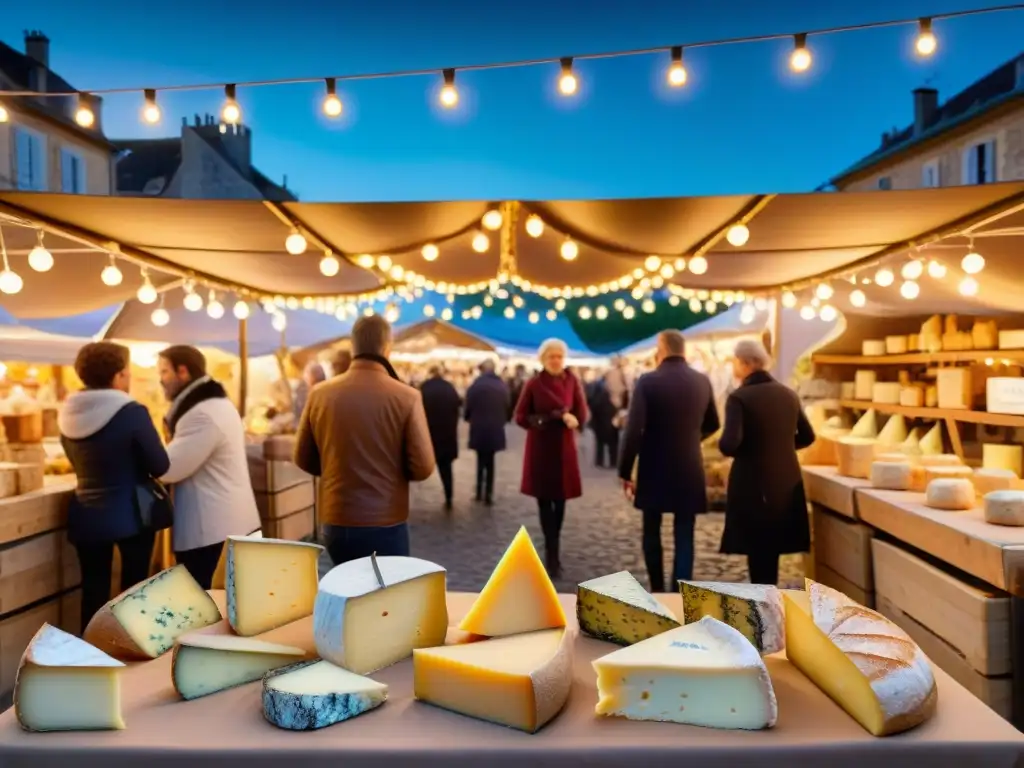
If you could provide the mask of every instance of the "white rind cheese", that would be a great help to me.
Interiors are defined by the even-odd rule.
[[[739,631],[708,615],[700,620],[614,652],[591,662],[597,674],[598,701],[595,714],[638,720],[680,723],[714,728],[756,730],[773,727],[777,721],[778,704],[766,666],[759,653]]]
[[[176,639],[187,632],[214,624],[221,620],[220,610],[206,591],[202,589],[184,566],[179,564],[157,574],[127,590],[109,602],[94,615],[87,626],[83,636],[86,641],[116,658],[135,660],[156,658],[173,647]]]
[[[1000,490],[991,492],[985,495],[983,500],[984,518],[987,523],[1005,526],[1020,527],[1024,526],[1024,490]]]
[[[986,468],[982,467],[974,471],[971,477],[977,496],[982,497],[991,492],[1016,489],[1019,480],[1016,474],[1009,469]]]
[[[435,563],[412,557],[384,556],[375,559],[386,587],[380,588],[370,557],[339,564],[327,573],[320,583],[313,612],[314,642],[321,657],[343,668],[359,674],[368,674],[409,657],[414,649],[443,645],[448,627],[445,569]]]
[[[872,487],[878,489],[905,491],[910,489],[912,484],[912,468],[909,462],[874,461],[871,466],[870,482]]]
[[[868,339],[862,341],[862,355],[866,357],[877,356],[881,356],[886,354],[886,341],[882,339]]]
[[[908,348],[908,337],[905,335],[891,335],[885,337],[885,350],[887,354],[903,354],[907,352]]]
[[[20,661],[15,682],[14,699],[15,716],[20,726],[27,731],[119,730],[125,728],[121,707],[121,673],[126,665],[84,641],[45,622],[29,643]]]
[[[667,608],[649,593],[643,587],[629,571],[621,571],[584,582],[578,585],[576,609],[578,624],[584,634],[621,645],[630,645],[679,626],[679,622]]]
[[[874,459],[876,449],[874,439],[869,438],[845,437],[836,442],[837,470],[840,475],[855,478],[868,479],[870,475],[870,469]]]
[[[388,686],[337,667],[322,659],[301,663],[268,672],[263,679],[262,698],[264,716],[269,722],[282,729],[301,731],[320,729],[355,717],[378,707],[387,700]]]
[[[972,509],[975,504],[975,493],[971,481],[963,478],[940,478],[931,480],[927,485],[925,504],[929,507],[936,509],[952,511],[964,511]]]
[[[303,649],[231,635],[218,635],[191,633],[179,639],[172,656],[172,682],[175,689],[184,699],[191,700],[261,679],[268,671],[293,664],[307,656]]]
[[[925,482],[926,487],[932,481],[938,479],[964,479],[970,481],[973,476],[973,468],[963,465],[956,466],[924,466]]]
[[[895,382],[876,382],[872,388],[872,401],[881,404],[899,404],[901,385]]]
[[[855,399],[865,401],[870,401],[873,394],[873,388],[877,378],[876,372],[872,370],[857,370],[855,373],[854,386],[855,384]]]
[[[775,585],[736,583],[680,581],[680,589],[683,605],[685,623],[690,624],[708,616],[727,624],[741,633],[762,654],[777,653],[785,648],[784,619],[781,594]]]

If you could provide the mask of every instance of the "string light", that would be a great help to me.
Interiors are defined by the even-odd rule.
[[[649,272],[654,272],[658,271],[662,263],[660,257],[656,255],[648,255],[644,262],[644,268]]]
[[[635,309],[631,306],[626,306],[622,313],[622,317],[626,320],[632,320],[635,316]]]
[[[667,80],[669,85],[673,87],[680,87],[686,84],[688,78],[688,74],[683,62],[683,50],[682,46],[674,46],[671,50],[671,64],[667,73]]]
[[[691,258],[689,262],[689,271],[695,275],[702,275],[706,273],[708,268],[708,263],[705,257],[701,255],[698,255]]]
[[[535,324],[539,322],[540,316],[538,312],[533,311],[528,314],[528,320],[531,324]]]
[[[511,320],[515,318],[515,309],[511,306],[507,306],[504,310],[503,314],[505,318]]]
[[[421,250],[421,255],[424,260],[428,262],[435,262],[439,256],[440,251],[437,245],[431,243],[423,246]]]
[[[170,321],[170,317],[169,312],[162,306],[155,309],[151,314],[151,321],[154,326],[161,327],[167,326]]]
[[[817,315],[816,311],[814,307],[810,305],[804,305],[800,310],[799,314],[802,319],[807,320],[813,320]]]
[[[848,299],[851,305],[857,308],[861,308],[865,306],[866,302],[866,295],[861,289],[855,289],[849,293]]]
[[[545,314],[546,319],[552,322],[556,320],[558,316],[557,312],[553,309],[549,309]]]
[[[830,284],[826,283],[821,283],[816,287],[815,296],[822,301],[828,301],[834,294],[834,290]]]
[[[435,317],[436,311],[433,305],[428,304],[423,307],[423,314],[427,317]]]
[[[156,101],[156,90],[147,88],[144,92],[144,105],[141,113],[143,122],[152,125],[159,123],[161,119],[161,111]]]
[[[334,257],[331,251],[327,251],[321,259],[319,263],[320,273],[326,277],[334,277],[340,272],[340,263],[338,259]]]
[[[115,287],[120,285],[123,281],[123,275],[116,263],[115,257],[111,255],[108,263],[101,272],[100,278],[103,284],[109,287]]]
[[[158,293],[151,281],[147,272],[143,271],[143,283],[137,291],[136,297],[140,303],[148,305],[157,301]]]
[[[186,310],[190,312],[197,312],[201,310],[203,306],[203,301],[201,296],[196,292],[192,286],[189,286],[186,291],[183,301],[183,305]]]
[[[806,33],[801,33],[794,36],[794,49],[791,54],[789,63],[791,69],[795,72],[804,72],[810,68],[812,61],[812,57],[806,43],[807,37]]]
[[[95,120],[95,115],[91,107],[88,94],[80,93],[78,96],[78,101],[75,113],[75,121],[80,127],[87,128],[93,127]]]
[[[925,57],[931,56],[937,50],[937,39],[932,29],[932,20],[929,18],[922,18],[919,22],[919,31],[915,41],[915,49],[918,54]]]
[[[901,276],[904,280],[909,280],[914,281],[919,279],[923,274],[924,270],[924,266],[922,262],[916,259],[908,262],[903,265],[900,272]]]
[[[818,313],[821,320],[825,322],[831,322],[837,319],[838,315],[838,311],[831,305],[827,304],[822,306]]]
[[[746,325],[752,323],[756,317],[756,310],[753,304],[747,303],[743,305],[740,314],[740,322]]]
[[[472,249],[478,253],[485,253],[490,247],[490,239],[484,232],[477,232],[472,239]]]
[[[874,278],[875,283],[881,287],[887,287],[892,285],[895,281],[895,277],[892,271],[886,268],[884,268],[877,271]]]
[[[484,228],[494,231],[498,230],[502,227],[503,219],[502,213],[499,210],[493,209],[486,212],[482,218],[481,222]]]
[[[545,227],[543,220],[539,216],[532,214],[526,219],[525,228],[528,235],[534,238],[538,238],[543,235]]]
[[[969,297],[976,296],[979,290],[979,285],[976,279],[970,276],[965,276],[959,283],[958,288],[959,294]]]
[[[663,264],[659,271],[659,275],[662,279],[667,280],[673,278],[675,275],[676,269],[670,264]]]
[[[579,251],[577,243],[569,237],[567,237],[560,246],[560,254],[562,259],[566,261],[573,261],[578,257]]]
[[[689,310],[693,313],[699,313],[702,308],[701,299],[694,297],[689,300],[688,305]]]
[[[211,290],[207,302],[207,313],[209,317],[216,320],[220,319],[224,316],[225,312],[224,306],[218,301],[215,292]]]
[[[304,235],[294,228],[286,238],[285,243],[285,249],[291,255],[302,255],[307,250],[308,244]]]
[[[29,267],[36,272],[45,273],[52,269],[54,265],[54,257],[45,247],[43,241],[43,233],[41,230],[37,232],[37,243],[30,251],[27,259]]]
[[[782,292],[781,299],[783,307],[793,309],[797,303],[797,296],[791,291],[786,291]]]
[[[9,122],[9,113],[4,105],[0,104],[0,124]]]
[[[360,254],[355,259],[356,264],[363,269],[371,269],[375,266],[376,260],[371,254]]]
[[[336,78],[325,78],[325,88],[326,92],[321,107],[323,112],[327,117],[334,118],[341,116],[343,109],[343,104],[336,91]]]
[[[573,57],[567,57],[560,60],[561,73],[558,84],[560,93],[565,96],[572,96],[578,91],[578,81],[573,69]]]
[[[974,251],[973,246],[969,252],[965,255],[961,261],[961,268],[967,275],[972,275],[980,273],[984,268],[986,263],[984,257],[980,254]]]
[[[945,264],[936,260],[931,260],[928,264],[928,272],[929,276],[935,279],[941,279],[946,276],[947,270]]]
[[[271,321],[271,325],[274,330],[278,332],[284,332],[287,326],[287,319],[284,313],[276,312],[272,314]]]
[[[11,268],[2,229],[0,227],[0,258],[2,258],[2,271],[0,271],[0,293],[11,295],[19,293],[23,287],[23,279],[15,272]]]
[[[595,317],[599,320],[604,320],[608,318],[609,312],[607,307],[603,305],[597,307],[595,311]]]
[[[900,293],[903,298],[909,300],[914,300],[920,295],[920,285],[916,282],[912,280],[905,280],[900,287]]]
[[[586,306],[583,306],[579,309],[578,314],[579,318],[583,320],[587,320],[591,318],[592,314],[590,308]]]
[[[233,307],[233,314],[236,319],[241,320],[247,319],[250,315],[251,311],[248,303],[242,300],[238,300]]]
[[[739,223],[729,228],[726,234],[727,243],[735,247],[742,247],[748,242],[750,235],[749,229],[745,224]]]
[[[237,124],[241,121],[242,113],[236,98],[236,86],[232,84],[224,86],[225,100],[221,112],[222,119],[225,123],[233,125]]]
[[[455,70],[450,68],[443,70],[443,84],[439,96],[440,103],[445,108],[450,109],[455,107],[459,101],[459,94],[455,84]]]
[[[392,259],[386,255],[380,255],[376,260],[376,265],[378,269],[384,272],[388,272],[393,265]]]

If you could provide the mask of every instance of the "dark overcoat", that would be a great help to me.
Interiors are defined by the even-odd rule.
[[[615,425],[614,420],[619,410],[613,402],[607,385],[604,379],[599,379],[591,384],[588,388],[588,406],[590,410],[590,426],[599,442],[610,442],[616,435],[619,429]]]
[[[424,381],[420,388],[423,399],[423,404],[437,463],[450,463],[458,457],[458,426],[461,407],[461,398],[453,385],[440,376],[434,376]]]
[[[483,453],[495,453],[505,450],[506,446],[505,426],[510,416],[510,394],[508,386],[495,373],[482,373],[469,387],[466,396],[464,411],[464,418],[469,424],[469,449]]]
[[[545,500],[566,500],[581,497],[582,491],[575,431],[568,428],[563,421],[564,413],[572,413],[582,427],[587,421],[587,403],[580,383],[575,375],[567,371],[557,377],[543,370],[525,383],[515,411],[516,423],[527,430],[521,489],[522,494]]]

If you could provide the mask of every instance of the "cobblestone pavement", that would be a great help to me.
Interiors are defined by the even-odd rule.
[[[454,467],[455,487],[454,509],[449,512],[443,509],[443,491],[437,474],[413,488],[410,521],[412,554],[447,567],[450,591],[479,591],[519,527],[525,525],[540,552],[543,540],[534,499],[519,494],[524,433],[513,425],[508,427],[509,449],[497,456],[495,502],[491,509],[473,502],[476,454],[464,448]],[[574,592],[578,582],[621,570],[630,570],[644,585],[648,584],[641,549],[641,517],[623,496],[614,471],[593,467],[590,433],[580,440],[584,496],[568,503],[562,538],[563,577],[555,583],[560,592]],[[720,555],[718,549],[724,522],[723,513],[710,513],[697,517],[694,579],[738,582],[748,579],[745,557]],[[802,558],[798,555],[784,557],[780,565],[780,586],[802,586]],[[667,570],[672,567],[671,519],[667,515],[662,531]],[[320,567],[325,571],[330,565],[326,555]]]

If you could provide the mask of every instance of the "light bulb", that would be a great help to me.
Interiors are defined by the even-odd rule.
[[[41,273],[49,271],[54,265],[54,257],[42,244],[38,244],[28,253],[28,263],[31,269]]]
[[[561,61],[561,74],[559,80],[559,90],[562,95],[569,96],[574,95],[578,89],[578,81],[573,71],[573,58],[563,58]]]
[[[928,263],[928,272],[929,276],[935,279],[941,279],[946,276],[947,270],[945,264],[936,260],[933,260]]]
[[[866,303],[866,296],[863,291],[859,289],[851,291],[848,298],[851,305],[858,308],[864,307]]]
[[[985,268],[985,261],[984,256],[972,250],[964,256],[961,262],[961,268],[966,274],[971,275],[980,273]]]
[[[578,256],[579,252],[579,248],[576,242],[569,238],[568,238],[560,245],[560,254],[562,259],[566,261],[574,261]]]
[[[903,298],[909,300],[916,299],[920,293],[920,286],[916,281],[910,280],[905,280],[900,287],[900,293]]]
[[[183,301],[183,305],[186,310],[190,312],[196,312],[202,309],[203,303],[202,297],[193,291],[185,294]]]
[[[382,255],[376,259],[376,265],[378,269],[384,272],[388,272],[393,265],[392,259],[386,255]]]
[[[641,309],[644,313],[653,314],[656,310],[656,306],[655,302],[651,299],[645,299],[641,304]]]
[[[644,268],[649,272],[654,272],[658,271],[662,263],[660,257],[656,255],[648,255],[644,262]]]
[[[784,291],[781,296],[782,305],[786,308],[792,308],[796,306],[797,302],[797,296],[791,291]]]
[[[384,316],[386,321],[392,324],[396,323],[400,317],[400,311],[397,306],[393,304],[389,304],[385,310]]]
[[[528,320],[531,324],[535,324],[539,322],[540,318],[539,313],[535,312],[530,312],[528,316]]]
[[[425,244],[420,251],[423,259],[428,262],[434,262],[439,256],[439,249],[437,245],[433,244]]]
[[[734,247],[741,247],[747,243],[750,235],[749,228],[744,224],[740,223],[730,227],[726,234],[727,241]]]
[[[932,21],[928,18],[924,18],[919,21],[919,31],[915,41],[915,49],[918,54],[925,57],[930,56],[937,50],[937,39],[932,29]]]
[[[895,280],[895,277],[892,271],[886,268],[878,270],[875,275],[875,283],[882,287],[887,287],[892,285]]]
[[[427,317],[435,317],[436,311],[433,305],[428,304],[423,307],[423,314]]]
[[[490,248],[490,239],[484,232],[477,232],[472,239],[472,249],[478,253],[484,253]]]
[[[334,277],[340,272],[340,263],[338,259],[331,254],[328,253],[323,256],[319,263],[320,273],[326,277]]]
[[[699,313],[702,308],[702,304],[699,298],[694,297],[689,300],[688,305],[689,310],[693,313]]]
[[[826,283],[820,283],[815,290],[815,296],[822,301],[828,301],[834,294],[834,290],[830,284]]]
[[[526,219],[525,228],[528,235],[534,238],[539,238],[543,234],[545,227],[543,220],[537,215],[532,214]]]
[[[327,78],[325,81],[326,93],[322,103],[322,111],[328,117],[335,118],[340,116],[343,111],[343,105],[341,99],[337,96],[336,89],[336,78]]]
[[[161,111],[156,102],[156,94],[155,90],[148,89],[144,91],[145,103],[141,113],[143,122],[153,125],[160,122],[161,118]]]
[[[364,269],[372,269],[375,265],[375,258],[369,254],[361,254],[356,257],[355,261],[358,266]]]
[[[224,316],[225,312],[224,306],[217,300],[212,292],[207,303],[207,313],[209,317],[216,320],[220,319]]]
[[[101,280],[103,284],[109,287],[115,287],[120,285],[123,281],[123,274],[112,259],[111,261],[101,272]]]
[[[287,326],[287,320],[286,315],[280,312],[275,312],[271,318],[271,325],[274,330],[278,332],[283,332]]]
[[[625,308],[626,304],[625,299],[619,298],[614,301],[613,306],[615,310],[621,312]]]
[[[502,225],[503,219],[502,213],[499,210],[493,209],[486,212],[482,218],[481,223],[487,229],[494,231],[500,229]]]
[[[674,294],[669,297],[668,302],[670,306],[675,307],[679,306],[681,300],[679,296]]]
[[[75,121],[80,127],[87,128],[91,128],[95,122],[95,115],[88,101],[88,97],[83,94],[79,95],[78,104],[75,114]]]
[[[444,82],[439,97],[441,105],[446,108],[453,108],[458,104],[459,96],[455,83],[455,69],[444,69],[443,74]]]
[[[170,318],[169,312],[164,307],[159,307],[151,313],[151,321],[154,326],[161,327],[168,325]]]
[[[806,305],[800,308],[800,317],[805,320],[813,320],[816,316],[816,312],[815,308],[809,305]]]
[[[508,306],[503,310],[504,317],[510,320],[515,318],[515,310],[512,306]]]
[[[607,318],[609,313],[607,307],[603,306],[596,307],[595,313],[595,317],[599,320],[603,320]]]
[[[976,296],[979,290],[979,285],[976,279],[970,276],[965,276],[960,282],[958,286],[958,290],[961,295],[968,296]],[[2,278],[2,274],[0,274],[0,278]]]
[[[919,260],[915,259],[904,264],[901,269],[901,277],[905,280],[917,280],[923,275],[924,269],[923,263]]]
[[[675,274],[675,268],[670,264],[663,264],[660,269],[659,272],[660,277],[666,280],[671,279]]]
[[[753,299],[753,305],[756,311],[763,311],[767,310],[768,304],[767,299],[762,296],[758,296]],[[721,296],[719,292],[713,292],[712,298],[716,300],[720,300]],[[715,298],[717,294],[718,298]]]
[[[0,293],[11,295],[19,293],[23,287],[23,279],[15,272],[6,267],[0,273]]]
[[[634,307],[630,306],[626,306],[622,313],[623,320],[630,320],[634,318],[636,313]]]
[[[707,300],[704,305],[704,308],[707,313],[712,314],[716,312],[718,307],[716,302],[712,300]]]
[[[555,309],[560,312],[565,310],[566,306],[566,301],[562,298],[558,298],[555,303]]]
[[[236,124],[240,122],[241,118],[241,109],[236,99],[236,90],[235,85],[227,85],[225,88],[225,101],[222,107],[221,114],[222,120],[228,124]]]
[[[806,34],[799,34],[794,36],[794,49],[791,54],[790,59],[790,68],[795,72],[804,72],[811,66],[812,60],[812,56],[806,45]]]
[[[233,305],[233,314],[236,319],[242,320],[247,319],[250,315],[250,308],[247,302],[240,300]]]
[[[293,230],[287,237],[285,241],[285,250],[291,255],[301,255],[307,250],[308,244],[306,239],[302,233],[297,230]]]
[[[143,284],[139,288],[136,295],[139,302],[143,304],[152,304],[157,300],[158,294],[155,288],[147,276],[144,280]]]
[[[7,109],[0,103],[0,123],[5,123],[9,121],[9,113]]]
[[[702,275],[706,273],[708,269],[708,263],[705,257],[700,255],[697,255],[690,259],[689,266],[689,271],[695,275]]]
[[[832,305],[826,304],[819,311],[819,316],[822,321],[827,322],[832,322],[838,317],[838,311]]]
[[[747,303],[741,308],[740,319],[741,323],[746,324],[752,323],[756,317],[756,308],[751,304]]]
[[[669,85],[673,87],[680,87],[686,84],[688,78],[688,74],[682,60],[682,46],[676,46],[671,50],[672,61],[667,73],[667,80]]]
[[[592,314],[591,310],[587,306],[583,306],[578,310],[578,315],[580,319],[587,320],[591,318]]]

